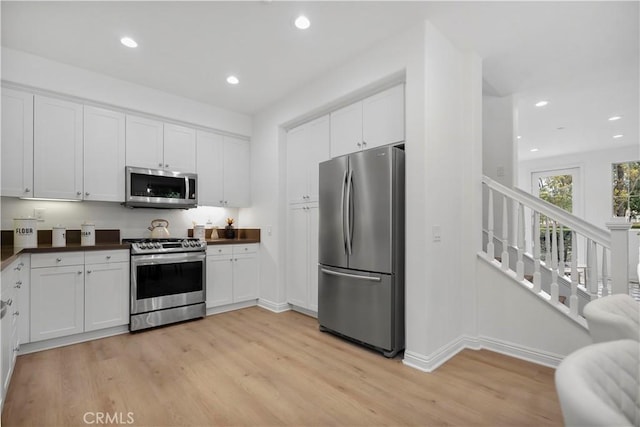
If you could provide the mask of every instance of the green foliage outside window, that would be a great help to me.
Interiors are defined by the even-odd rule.
[[[640,223],[640,161],[633,162],[617,163],[612,165],[613,178],[612,182],[613,186],[613,215],[619,217],[630,217],[633,222],[637,224]]]

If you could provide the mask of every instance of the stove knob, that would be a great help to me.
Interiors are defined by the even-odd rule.
[[[185,248],[187,248],[189,244],[190,243],[186,240],[185,239],[182,243],[182,247]]]
[[[197,241],[191,241],[191,247],[196,247],[198,243]]]
[[[163,246],[158,242],[155,242],[154,244],[153,242],[153,246],[155,249],[159,249]]]

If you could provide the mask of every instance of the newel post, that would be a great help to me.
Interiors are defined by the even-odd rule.
[[[625,218],[613,218],[612,221],[606,223],[607,228],[611,231],[611,294],[619,294],[621,293],[628,294],[629,276],[629,230],[631,227],[631,223],[627,222]]]

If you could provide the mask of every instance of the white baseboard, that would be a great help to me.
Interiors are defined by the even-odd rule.
[[[20,355],[46,350],[69,345],[85,342],[117,335],[127,333],[129,333],[129,324],[93,331],[76,334],[68,336],[55,338],[46,340],[27,343],[20,345],[19,354]]]
[[[276,313],[280,313],[291,310],[290,304],[286,303],[278,303],[267,300],[266,299],[260,298],[258,302],[258,306],[260,307]]]
[[[301,313],[310,317],[317,318],[318,317],[317,312],[291,304],[290,305],[291,310]]]
[[[250,300],[242,302],[208,308],[206,310],[206,316],[218,314],[230,311],[237,310],[244,308],[252,307],[257,305],[257,300]]]
[[[482,348],[499,353],[548,367],[556,368],[565,356],[557,354],[551,353],[504,341],[488,337],[482,336],[478,338],[478,340]]]
[[[546,352],[520,345],[488,337],[483,336],[476,338],[467,336],[463,336],[450,343],[442,347],[432,354],[427,356],[407,350],[404,354],[403,364],[416,369],[426,372],[432,372],[461,351],[465,349],[479,350],[484,349],[492,351],[547,367],[556,368],[565,356]]]

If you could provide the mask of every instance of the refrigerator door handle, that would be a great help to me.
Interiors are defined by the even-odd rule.
[[[347,179],[347,170],[345,169],[342,180],[341,199],[341,205],[342,223],[343,241],[343,245],[346,253],[347,249],[347,230],[345,229],[346,225],[345,212],[345,191]]]
[[[343,277],[353,278],[355,279],[371,281],[380,282],[381,278],[380,277],[376,277],[360,275],[351,274],[339,272],[322,268],[321,267],[321,272],[325,273],[325,274]]]
[[[351,195],[352,187],[353,175],[353,171],[350,167],[346,183],[347,181],[346,190],[346,214],[343,209],[343,213],[346,217],[346,244],[348,256],[352,254],[352,237],[351,210],[351,201],[352,193]]]

